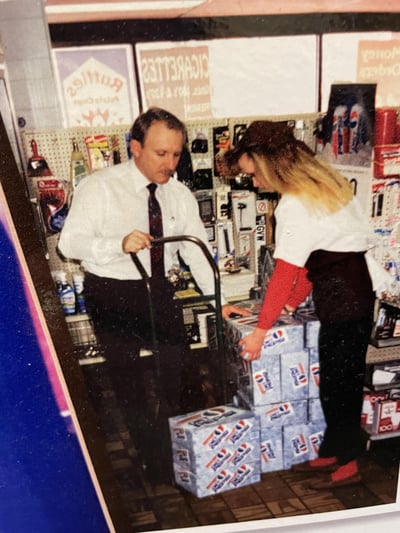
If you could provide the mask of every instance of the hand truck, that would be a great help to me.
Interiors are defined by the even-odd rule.
[[[184,304],[215,301],[216,317],[216,326],[217,354],[219,365],[220,381],[223,400],[225,404],[228,400],[227,373],[224,349],[223,322],[221,308],[221,291],[220,272],[207,246],[197,237],[189,235],[174,236],[157,238],[152,240],[152,247],[166,243],[185,241],[189,241],[199,246],[206,258],[213,272],[214,282],[214,294],[189,297],[184,299]],[[160,370],[158,348],[158,344],[155,327],[154,314],[151,290],[150,279],[136,253],[130,253],[131,257],[141,276],[145,283],[148,295],[151,329],[151,338],[153,355],[157,378],[160,378]]]

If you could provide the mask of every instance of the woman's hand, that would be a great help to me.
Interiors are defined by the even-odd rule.
[[[238,306],[227,304],[226,304],[221,307],[221,313],[223,318],[226,319],[230,318],[230,315],[233,314],[241,316],[248,316],[252,314],[251,310],[247,308],[243,308]]]
[[[259,359],[262,346],[265,338],[266,330],[259,328],[255,328],[255,330],[251,333],[239,341],[239,346],[241,349],[240,354],[246,361],[250,361],[254,360]]]

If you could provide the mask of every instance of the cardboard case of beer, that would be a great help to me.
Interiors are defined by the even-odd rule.
[[[277,320],[272,328],[266,332],[266,333],[261,351],[261,358],[268,358],[272,355],[278,355],[284,353],[290,353],[302,351],[304,347],[304,330],[303,323],[292,315],[281,315]]]
[[[300,351],[285,353],[280,354],[281,399],[286,400],[301,400],[309,398],[309,357],[308,350],[302,350]]]
[[[215,494],[260,481],[260,431],[258,417],[250,411],[233,406],[218,406],[212,408],[174,417],[169,419],[172,447],[175,480],[177,484],[199,497]]]
[[[325,427],[325,423],[321,421],[320,423],[298,424],[300,425],[286,426],[283,427],[283,453],[284,469],[289,469],[292,465],[314,459],[318,456],[318,450],[322,440]]]
[[[313,309],[305,308],[297,309],[295,315],[303,324],[304,326],[304,344],[306,348],[318,348],[318,339],[320,327],[320,322],[317,317]]]
[[[180,449],[184,448],[192,450],[196,455],[200,455],[209,453],[224,447],[236,447],[240,442],[258,440],[259,438],[259,421],[257,416],[253,412],[234,406],[222,405],[198,411],[169,418],[169,424],[171,437],[171,441],[173,449]]]
[[[308,416],[308,400],[300,400],[298,401],[285,401],[273,404],[254,406],[248,406],[258,417],[260,422],[260,432],[270,428],[296,424],[307,423],[309,419]],[[246,403],[239,394],[239,400],[244,407],[247,407]]]
[[[237,362],[236,376],[238,392],[247,406],[252,407],[275,404],[284,401],[306,400],[309,396],[309,355],[307,350],[303,350],[292,353],[271,354],[268,358],[264,357],[248,362],[243,357],[238,357]]]
[[[204,477],[199,477],[191,471],[180,468],[174,465],[174,471],[175,481],[178,485],[199,498],[215,495],[224,492],[259,482],[261,478],[260,469],[260,460],[256,463],[245,463],[233,471],[226,469],[221,469],[215,473],[211,480]]]
[[[243,358],[239,356],[237,359],[237,368],[236,372],[238,393],[249,406],[253,406],[266,405],[281,402],[281,398],[280,355],[270,355],[267,366],[263,358],[248,362]]]
[[[300,351],[304,348],[304,330],[303,323],[295,317],[290,315],[281,315],[276,321],[271,329],[266,332],[261,352],[261,358],[284,353]],[[228,343],[232,346],[236,347],[239,340],[252,332],[257,325],[258,319],[258,315],[249,315],[251,316],[228,320],[226,332],[229,338]]]
[[[322,408],[321,402],[319,398],[309,398],[308,403],[308,420],[311,422],[317,422],[324,421],[325,419],[324,414]]]
[[[188,470],[194,474],[199,478],[206,478],[209,482],[215,475],[215,473],[224,468],[233,471],[243,464],[248,463],[254,463],[259,461],[259,442],[253,439],[245,441],[235,446],[227,446],[202,454],[197,453],[193,449],[181,447],[183,448],[173,448],[173,463],[179,469]]]
[[[284,466],[283,457],[283,431],[281,426],[272,427],[261,429],[260,438],[261,469],[262,473],[272,472],[276,471],[283,470]]]
[[[317,348],[309,348],[309,371],[308,375],[309,379],[309,398],[319,398],[320,375],[319,352]]]

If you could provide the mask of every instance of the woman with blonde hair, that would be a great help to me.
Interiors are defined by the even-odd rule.
[[[305,144],[294,137],[292,130],[285,122],[255,121],[249,126],[237,145],[225,154],[224,161],[229,176],[242,172],[251,176],[255,187],[270,192],[276,192],[280,195],[275,214],[276,223],[274,256],[275,267],[266,291],[256,329],[240,341],[242,357],[249,361],[259,358],[266,331],[271,328],[280,314],[293,313],[311,291],[317,315],[320,321],[319,348],[320,372],[320,398],[327,426],[317,459],[293,466],[296,471],[330,473],[326,479],[318,479],[312,484],[313,488],[330,488],[360,482],[357,459],[365,451],[365,438],[360,426],[366,356],[372,325],[375,296],[365,257],[371,229],[348,181],[314,154]]]

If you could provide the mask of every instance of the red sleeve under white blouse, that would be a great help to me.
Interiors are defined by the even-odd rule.
[[[277,258],[274,270],[268,285],[264,298],[258,321],[257,327],[267,330],[271,328],[285,305],[295,308],[304,301],[307,296],[311,291],[312,285],[307,276],[307,271],[304,267],[300,267]]]

